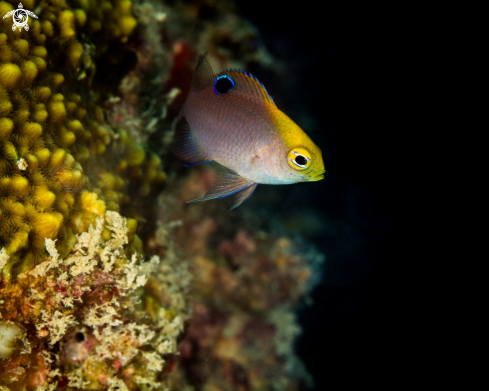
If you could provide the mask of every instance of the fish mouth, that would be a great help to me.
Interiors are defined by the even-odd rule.
[[[321,170],[319,171],[314,172],[311,174],[311,178],[309,178],[309,181],[318,181],[324,179],[324,172],[325,174],[326,170]]]

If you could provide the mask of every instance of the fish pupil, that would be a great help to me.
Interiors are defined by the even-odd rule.
[[[234,84],[229,77],[225,76],[226,77],[221,77],[216,79],[214,88],[216,92],[220,94],[224,94],[228,92],[230,89],[234,87]]]
[[[296,155],[295,161],[297,164],[302,165],[302,166],[306,164],[307,162],[304,156],[300,155],[298,155],[297,157]]]

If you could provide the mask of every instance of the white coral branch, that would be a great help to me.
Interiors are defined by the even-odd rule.
[[[62,339],[68,329],[72,326],[78,323],[72,315],[67,316],[63,317],[62,313],[56,310],[51,317],[48,312],[41,310],[42,318],[42,322],[37,324],[36,327],[39,330],[45,327],[48,328],[51,336],[49,344],[53,345],[57,342]]]

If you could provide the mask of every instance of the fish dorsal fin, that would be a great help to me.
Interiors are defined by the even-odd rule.
[[[273,100],[266,89],[260,81],[254,76],[250,73],[241,70],[231,69],[232,70],[227,70],[220,73],[214,78],[217,80],[222,76],[226,75],[232,80],[233,84],[232,90],[240,91],[244,93],[255,97],[261,100],[270,105],[275,106],[275,104]]]
[[[206,58],[207,53],[203,55],[199,55],[199,59],[193,75],[191,86],[191,91],[198,92],[210,87],[213,87],[215,77],[213,73],[212,69],[209,63]]]

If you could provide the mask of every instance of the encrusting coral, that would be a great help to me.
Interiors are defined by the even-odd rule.
[[[46,239],[46,247],[50,257],[28,273],[19,276],[20,284],[28,287],[26,296],[19,296],[16,291],[2,292],[12,298],[2,307],[3,318],[22,320],[37,331],[34,336],[31,331],[30,340],[34,354],[42,353],[35,364],[29,355],[31,349],[14,349],[13,343],[1,349],[2,359],[14,357],[26,364],[31,359],[27,369],[18,366],[15,360],[0,365],[0,383],[15,384],[15,389],[24,386],[31,389],[36,385],[38,390],[54,387],[68,387],[88,389],[111,389],[111,384],[119,384],[122,388],[122,378],[130,389],[137,385],[144,385],[149,389],[159,387],[162,368],[172,362],[171,355],[177,352],[177,338],[183,330],[183,322],[188,316],[189,310],[186,295],[190,280],[185,265],[179,265],[169,258],[162,263],[156,255],[144,264],[135,252],[129,257],[125,247],[128,242],[128,230],[125,219],[116,212],[108,211],[98,218],[88,231],[77,236],[73,253],[63,260],[51,239]],[[9,326],[10,340],[25,338],[25,332],[11,322],[1,321],[0,330]],[[146,285],[148,279],[157,281],[161,289],[148,292],[139,288]],[[43,345],[62,346],[56,353]],[[150,318],[145,308],[149,299],[152,307]],[[171,291],[171,300],[167,299]]]

